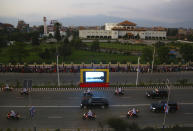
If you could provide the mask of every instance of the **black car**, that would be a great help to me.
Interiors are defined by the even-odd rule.
[[[167,98],[168,96],[168,91],[164,90],[160,90],[156,89],[152,91],[147,91],[146,94],[147,97],[150,98],[154,99],[155,98]]]
[[[151,104],[150,109],[152,112],[165,112],[165,106],[167,103],[167,101],[158,101],[160,102]],[[176,112],[178,109],[178,104],[175,102],[168,102],[168,106],[169,108],[168,107],[169,110],[167,111],[172,112]]]
[[[108,107],[109,104],[107,99],[102,97],[91,97],[93,98],[83,99],[82,100],[80,106],[82,108],[88,108],[99,107],[104,108]]]

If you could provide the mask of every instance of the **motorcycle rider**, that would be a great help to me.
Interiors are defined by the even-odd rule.
[[[27,89],[25,88],[23,88],[23,93],[27,93]]]
[[[10,113],[11,118],[12,117],[16,117],[16,114],[14,110],[11,110]]]
[[[87,112],[88,117],[91,117],[89,118],[93,117],[93,114],[91,110],[89,108],[88,114]]]
[[[118,91],[119,94],[120,92],[121,94],[122,90],[119,86]]]
[[[136,109],[134,107],[132,110],[133,115],[136,115]]]

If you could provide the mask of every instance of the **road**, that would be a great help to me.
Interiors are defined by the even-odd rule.
[[[22,85],[24,80],[31,80],[33,81],[33,85],[57,85],[57,74],[55,73],[0,73],[0,83],[13,83],[15,84],[18,80]],[[148,73],[140,73],[139,76],[139,82],[151,82],[149,81],[156,82],[162,82],[162,81],[167,79],[167,77],[170,81],[171,82],[175,82],[178,80],[186,79],[190,82],[193,82],[193,72],[174,72],[170,73],[152,73],[154,74]],[[135,84],[136,78],[136,73],[134,72],[128,72],[130,73],[122,72],[115,72],[117,73],[110,72],[109,78],[110,80],[110,84]],[[78,85],[80,80],[80,74],[78,73],[60,73],[60,79],[61,85]]]
[[[94,121],[85,120],[85,121],[81,119],[82,114],[88,110],[84,109],[80,109],[80,99],[83,91],[78,90],[58,91],[41,91],[31,92],[29,96],[22,96],[17,92],[0,92],[0,127],[5,128],[5,127],[22,128],[36,127],[41,128],[79,128],[94,128],[98,127],[98,123],[99,121],[103,122],[112,116],[121,118],[126,120],[129,122],[135,122],[142,126],[156,126],[161,127],[163,122],[164,114],[160,113],[154,113],[149,111],[149,105],[153,102],[159,101],[145,98],[145,91],[148,89],[140,89],[132,88],[125,90],[126,94],[123,96],[113,96],[113,90],[92,90],[96,96],[101,96],[105,97],[109,100],[110,106],[108,109],[93,109],[97,116],[97,119]],[[171,125],[178,124],[186,126],[193,126],[193,89],[188,88],[186,89],[171,89],[171,95],[170,100],[179,102],[179,110],[175,113],[168,113],[166,120],[166,125]],[[22,118],[20,121],[9,120],[6,119],[6,113],[12,109],[21,114]],[[136,119],[128,119],[125,117],[129,108],[135,107],[140,110],[139,117]],[[34,118],[30,118],[29,113],[29,108],[33,105],[36,110]]]

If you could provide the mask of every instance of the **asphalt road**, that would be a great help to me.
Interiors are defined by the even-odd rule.
[[[55,73],[0,73],[0,83],[16,83],[16,81],[18,81],[22,84],[24,80],[31,80],[33,81],[33,85],[57,85],[57,74]],[[139,82],[151,82],[149,81],[156,82],[161,82],[167,79],[167,77],[170,81],[171,82],[175,82],[178,80],[186,79],[190,82],[193,82],[193,72],[173,72],[171,73],[152,73],[154,74],[148,73],[140,73],[139,76]],[[110,84],[135,84],[136,80],[136,73],[134,72],[128,72],[130,73],[122,72],[118,72],[114,73],[110,72],[109,78],[110,80]],[[78,73],[60,73],[60,79],[61,85],[69,85],[73,84],[74,85],[78,85],[80,80],[80,74]]]
[[[113,90],[93,90],[95,96],[101,96],[105,97],[109,100],[110,106],[108,109],[93,109],[97,116],[97,119],[94,121],[85,120],[85,121],[81,119],[82,114],[88,110],[79,108],[82,91],[71,91],[73,90],[65,91],[57,91],[31,92],[29,96],[22,96],[17,92],[0,92],[0,127],[25,128],[33,127],[35,126],[39,128],[79,128],[94,128],[98,127],[98,122],[100,121],[104,123],[108,118],[113,117],[118,117],[126,120],[129,122],[135,122],[142,126],[156,126],[161,127],[163,122],[164,114],[160,113],[154,113],[149,111],[149,105],[153,102],[159,101],[145,98],[145,93],[146,89],[137,89],[134,88],[126,90],[126,94],[123,96],[113,96]],[[186,126],[193,126],[193,89],[171,89],[171,101],[177,101],[179,104],[179,110],[175,113],[169,113],[166,118],[166,125],[173,125],[178,124]],[[128,109],[134,107],[140,109],[139,117],[136,119],[127,119],[126,116]],[[7,120],[6,117],[7,112],[12,109],[21,114],[22,119],[17,121],[11,120]],[[36,110],[34,118],[30,118],[29,113],[29,108],[33,105]]]

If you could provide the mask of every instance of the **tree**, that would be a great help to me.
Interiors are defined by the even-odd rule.
[[[40,45],[39,37],[39,33],[38,32],[34,32],[32,35],[32,45]]]
[[[91,51],[99,51],[100,49],[99,42],[97,41],[93,41],[91,47]]]
[[[153,58],[153,50],[150,48],[145,48],[144,47],[143,52],[142,58],[143,58],[145,62],[147,62],[151,63],[151,62]]]
[[[61,56],[65,57],[64,58],[70,55],[71,55],[72,51],[70,44],[67,37],[66,39],[65,37],[64,42],[60,47],[59,50],[60,57]]]
[[[6,38],[7,40],[6,36],[0,36],[0,48],[6,47],[7,45],[7,41]]]
[[[193,61],[193,46],[188,44],[183,44],[180,48],[180,52],[183,58],[186,62],[191,61]]]
[[[51,50],[50,50],[46,48],[44,51],[39,54],[39,56],[43,59],[50,59],[52,55],[52,54]]]
[[[141,39],[140,38],[139,32],[136,37],[137,40]]]
[[[158,62],[159,64],[168,63],[169,61],[168,57],[169,59],[169,48],[165,46],[163,46],[157,49],[157,54]]]
[[[60,30],[61,24],[57,22],[58,23],[55,23],[54,27],[55,25],[55,32],[54,36],[57,40],[58,41],[62,40],[61,39]]]
[[[9,52],[9,56],[11,63],[12,61],[15,62],[20,62],[20,63],[24,62],[24,59],[29,55],[27,50],[25,48],[26,44],[21,42],[17,43],[18,42],[15,43],[9,47],[8,52]]]
[[[86,46],[87,45],[83,43],[79,38],[75,37],[74,36],[71,42],[72,46],[76,48],[77,49],[84,49]]]
[[[126,131],[128,127],[128,126],[127,122],[122,119],[118,118],[110,118],[109,120],[108,118],[107,124],[116,131]]]

